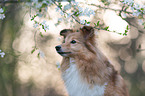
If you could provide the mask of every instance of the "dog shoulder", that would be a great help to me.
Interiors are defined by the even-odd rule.
[[[110,79],[106,88],[105,92],[105,96],[129,96],[129,94],[127,90],[128,90],[124,81],[122,77],[119,73],[119,72],[113,69],[112,73],[110,77]]]

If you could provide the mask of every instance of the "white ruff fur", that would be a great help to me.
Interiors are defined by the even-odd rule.
[[[92,87],[81,79],[79,72],[75,63],[75,60],[72,58],[70,58],[70,66],[62,75],[62,76],[64,80],[67,91],[69,95],[70,96],[104,96],[105,86],[106,88],[107,83],[103,84],[105,85],[99,86],[101,85],[96,85],[93,87]]]

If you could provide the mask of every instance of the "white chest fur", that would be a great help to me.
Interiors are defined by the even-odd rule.
[[[70,67],[66,70],[67,71],[63,73],[62,76],[64,80],[66,88],[68,92],[69,96],[104,96],[105,87],[107,84],[106,82],[104,85],[100,86],[101,85],[96,85],[92,88],[88,85],[90,84],[88,84],[81,79],[83,78],[81,78],[78,70],[74,60],[71,58],[70,61]]]

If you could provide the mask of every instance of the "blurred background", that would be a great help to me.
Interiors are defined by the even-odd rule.
[[[4,20],[0,20],[0,50],[5,53],[4,58],[0,57],[0,96],[68,96],[64,87],[59,68],[58,68],[62,58],[55,50],[55,46],[61,44],[63,39],[59,36],[59,32],[63,29],[68,28],[77,29],[83,26],[74,21],[72,23],[68,20],[60,19],[62,14],[56,11],[56,6],[54,5],[48,6],[47,11],[43,15],[45,14],[45,18],[34,18],[40,22],[42,22],[44,19],[49,26],[49,30],[45,31],[39,28],[36,28],[36,24],[32,19],[37,10],[31,9],[31,4],[36,3],[28,1],[29,2],[24,2],[21,0],[0,0],[0,7],[6,7],[5,16]],[[98,45],[102,52],[107,56],[114,66],[116,70],[118,70],[124,78],[130,93],[130,96],[145,96],[145,31],[144,27],[138,17],[139,16],[135,16],[127,15],[123,14],[124,17],[122,18],[118,15],[122,7],[119,0],[84,0],[87,4],[94,3],[98,6],[83,5],[79,5],[83,8],[87,7],[95,9],[95,15],[89,17],[85,16],[79,17],[76,18],[80,20],[84,19],[91,22],[90,25],[94,27],[93,23],[100,21],[100,26],[109,26],[109,30],[115,30],[120,33],[124,33],[127,25],[129,25],[129,31],[126,36],[120,35],[116,33],[103,30],[96,30],[97,39]],[[134,1],[142,5],[145,5],[145,0],[136,0]],[[81,3],[81,0],[74,0],[77,2]],[[66,4],[66,2],[62,2],[62,4]],[[43,0],[46,1],[52,1],[50,0]],[[60,2],[62,0],[57,0]],[[143,18],[145,17],[143,14]],[[32,1],[38,1],[34,0]]]

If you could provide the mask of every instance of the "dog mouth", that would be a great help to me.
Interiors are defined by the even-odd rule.
[[[60,54],[70,54],[72,52],[66,52],[56,51]]]
[[[66,55],[72,53],[68,51],[66,52],[63,51],[60,45],[55,47],[57,52],[58,53],[63,56],[68,56]]]

